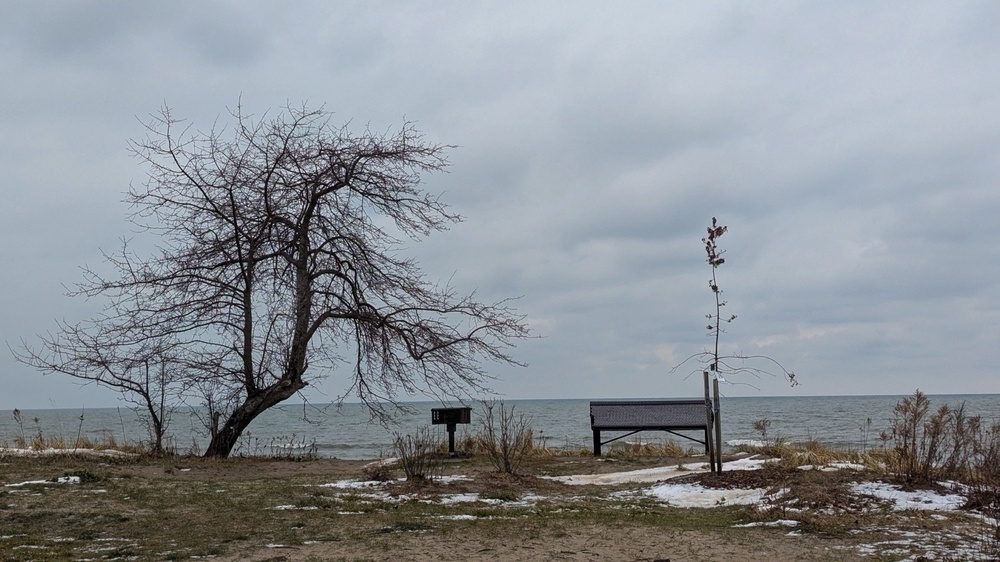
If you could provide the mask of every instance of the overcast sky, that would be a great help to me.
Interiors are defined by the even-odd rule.
[[[252,113],[293,105],[324,106],[353,127],[385,130],[412,119],[431,141],[452,145],[450,172],[426,177],[425,185],[466,218],[465,222],[410,248],[432,280],[447,280],[487,301],[515,295],[537,338],[520,344],[516,353],[527,368],[496,368],[495,390],[509,398],[698,396],[701,379],[670,368],[709,346],[704,316],[714,310],[702,240],[713,215],[730,228],[719,244],[727,253],[718,280],[736,320],[722,337],[727,352],[770,355],[796,374],[802,385],[792,389],[780,378],[740,379],[755,386],[723,386],[728,395],[968,393],[1000,393],[1000,2],[500,2],[134,2],[1,2],[0,39],[0,338],[12,345],[54,328],[56,320],[83,321],[98,305],[64,297],[64,287],[81,280],[80,265],[96,263],[131,231],[121,199],[130,182],[143,182],[147,171],[127,153],[127,140],[144,135],[140,121],[163,106],[205,130],[239,101]],[[0,355],[0,409],[114,406],[116,394],[18,365],[4,346]],[[320,403],[341,395],[346,380],[334,371],[307,396]]]

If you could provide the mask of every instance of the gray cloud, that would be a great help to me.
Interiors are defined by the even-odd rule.
[[[989,2],[874,4],[730,3],[510,4],[295,2],[284,5],[176,2],[154,7],[128,2],[80,2],[70,5],[8,2],[3,5],[0,108],[2,170],[0,335],[10,343],[52,327],[54,318],[81,319],[97,305],[62,299],[62,286],[79,280],[78,265],[95,262],[129,232],[120,196],[130,182],[143,182],[144,171],[127,155],[126,140],[143,134],[140,120],[165,103],[203,130],[240,101],[255,114],[287,104],[323,104],[354,127],[390,128],[410,118],[434,141],[453,145],[450,172],[426,179],[467,221],[410,246],[431,276],[492,299],[515,295],[540,338],[518,348],[529,368],[497,370],[496,390],[513,397],[649,396],[697,394],[699,383],[669,369],[708,344],[703,316],[712,310],[701,238],[712,215],[731,227],[721,244],[729,253],[719,276],[731,312],[739,315],[723,339],[730,351],[769,354],[797,372],[804,386],[791,391],[779,380],[750,381],[761,390],[727,386],[731,394],[958,392],[1000,392],[998,250],[1000,111],[1000,42],[994,30],[1000,8]],[[67,380],[41,377],[8,359],[0,359],[1,408],[112,403],[114,395],[91,388],[79,393]],[[334,372],[313,398],[338,395],[341,383]]]

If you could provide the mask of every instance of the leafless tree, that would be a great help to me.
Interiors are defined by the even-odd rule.
[[[36,349],[23,342],[20,348],[12,351],[18,360],[33,366],[45,373],[60,373],[115,389],[121,393],[125,400],[133,404],[140,417],[146,419],[151,439],[151,449],[158,454],[164,452],[164,441],[172,415],[176,412],[183,389],[183,381],[173,355],[170,339],[148,339],[137,341],[111,316],[105,315],[98,321],[72,325],[61,323],[57,334],[43,335],[41,349]]]
[[[343,372],[351,391],[378,416],[389,416],[401,393],[426,391],[451,395],[482,388],[488,378],[484,361],[518,364],[508,352],[517,339],[528,336],[527,326],[506,300],[487,305],[450,287],[428,282],[413,259],[401,256],[403,239],[418,240],[461,219],[436,198],[419,188],[421,175],[445,169],[447,146],[430,143],[408,122],[395,132],[352,131],[331,125],[329,112],[302,107],[255,119],[239,107],[231,112],[232,125],[199,133],[164,109],[147,124],[147,137],[131,142],[132,153],[149,169],[148,182],[130,188],[127,198],[135,210],[131,220],[146,233],[158,236],[159,246],[153,257],[139,257],[124,244],[121,252],[105,257],[116,274],[108,277],[90,269],[76,294],[108,298],[111,312],[79,330],[105,329],[138,346],[168,347],[186,389],[196,388],[219,415],[206,456],[227,456],[245,428],[260,414],[331,372]],[[61,349],[59,338],[50,338],[43,347],[53,367],[83,348]],[[49,369],[104,383],[91,368],[75,370]]]
[[[722,381],[729,375],[749,374],[758,377],[762,375],[773,375],[779,371],[793,387],[798,384],[794,373],[785,369],[778,361],[766,355],[720,354],[720,335],[725,332],[724,326],[736,320],[736,314],[724,315],[722,311],[727,303],[722,297],[723,292],[719,287],[717,273],[718,268],[725,263],[724,252],[718,248],[718,239],[728,231],[728,227],[718,223],[717,219],[713,216],[711,225],[707,229],[707,236],[701,240],[705,247],[707,261],[713,270],[709,285],[714,297],[715,305],[713,313],[706,315],[709,322],[706,329],[713,343],[712,347],[689,357],[679,365],[675,366],[671,372],[675,371],[692,359],[700,360],[714,377]]]

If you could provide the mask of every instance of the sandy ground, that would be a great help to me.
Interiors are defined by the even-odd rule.
[[[652,534],[645,529],[611,529],[591,526],[580,528],[564,536],[533,539],[509,537],[484,542],[475,536],[454,537],[414,534],[398,536],[386,540],[380,552],[360,551],[351,544],[316,544],[251,551],[220,560],[250,560],[259,561],[281,559],[292,561],[325,560],[408,560],[423,562],[446,560],[492,561],[559,560],[702,562],[715,561],[835,561],[856,560],[858,556],[851,546],[833,544],[828,540],[805,536],[791,536],[770,531],[730,533],[723,531],[716,533],[666,529]]]

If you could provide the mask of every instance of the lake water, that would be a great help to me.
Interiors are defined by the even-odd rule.
[[[236,452],[244,454],[281,454],[315,444],[318,455],[348,459],[370,459],[391,454],[394,433],[409,434],[427,426],[446,440],[443,426],[430,426],[431,409],[442,405],[436,402],[411,402],[406,404],[412,411],[397,416],[394,423],[386,427],[372,421],[363,406],[357,404],[287,405],[277,407],[259,417],[249,428]],[[753,427],[754,421],[765,418],[771,421],[767,437],[781,437],[794,443],[814,438],[830,446],[860,450],[879,446],[878,433],[889,428],[893,407],[903,396],[827,396],[823,397],[735,397],[722,399],[723,440],[731,445],[744,440],[761,439]],[[28,438],[41,432],[47,439],[58,438],[71,442],[80,434],[97,440],[112,437],[120,442],[149,441],[145,424],[128,408],[22,410],[20,425],[10,411],[0,412],[0,444],[11,446],[22,433]],[[511,400],[506,403],[529,418],[536,442],[557,449],[588,449],[592,447],[588,399],[565,400]],[[196,416],[185,410],[174,415],[169,430],[169,441],[177,452],[202,452],[208,443],[207,432]],[[965,404],[968,415],[981,415],[987,425],[1000,422],[1000,395],[930,395],[932,410],[943,404],[954,406]],[[479,403],[472,403],[472,425],[458,425],[457,437],[478,431],[482,408]],[[644,432],[636,436],[644,442],[662,443],[667,435],[657,432]],[[686,447],[695,443],[673,438]]]

